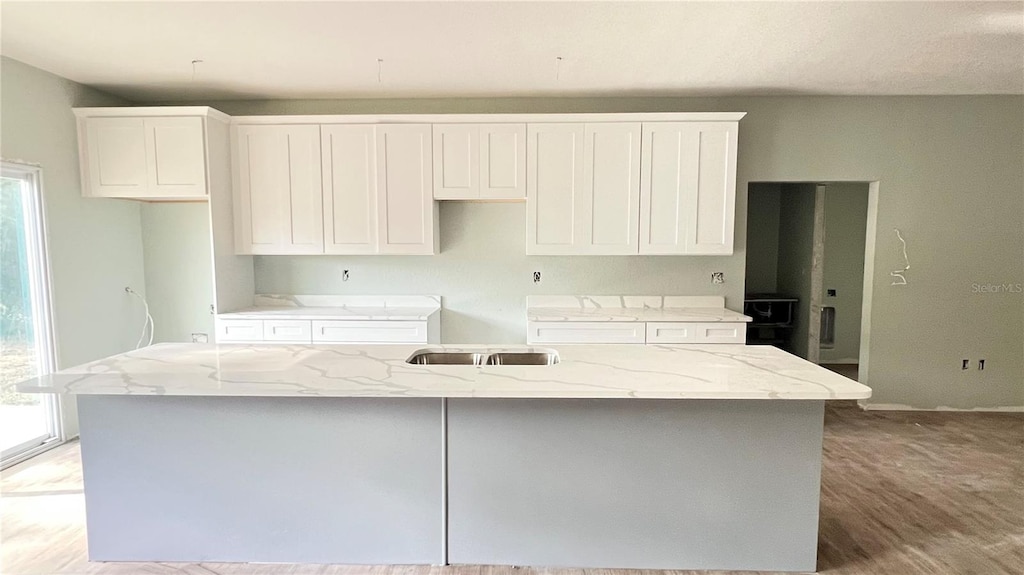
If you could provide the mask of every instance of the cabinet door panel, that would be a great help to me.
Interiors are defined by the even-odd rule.
[[[203,197],[207,195],[204,126],[204,119],[197,117],[145,118],[147,162],[150,196],[168,198]]]
[[[637,253],[637,228],[639,220],[640,139],[641,129],[640,123],[610,123],[606,124],[587,124],[586,129],[585,154],[585,183],[578,229],[582,233],[578,240],[582,253],[605,254],[626,254]]]
[[[312,341],[322,343],[427,343],[427,321],[358,321],[336,320],[313,320],[312,325]]]
[[[143,118],[87,118],[80,121],[80,138],[84,137],[86,144],[84,153],[88,156],[89,173],[87,195],[95,197],[138,197],[148,194],[147,173],[146,133]]]
[[[746,329],[746,323],[736,323],[716,322],[714,323],[704,323],[694,324],[695,332],[695,343],[726,343],[741,344],[745,343]]]
[[[642,322],[528,322],[527,344],[544,343],[600,343],[643,344],[646,338],[646,324]]]
[[[217,333],[216,338],[216,343],[250,342],[263,340],[263,320],[235,319],[216,319],[216,326]]]
[[[644,123],[641,186],[640,253],[659,254],[731,254],[733,247],[737,124],[733,122]]]
[[[242,253],[265,254],[312,254],[323,253],[323,235],[320,140],[319,126],[292,125],[288,126],[261,125],[257,126],[238,126],[236,136],[236,205],[239,213],[236,224]]]
[[[699,150],[698,169],[699,179],[695,187],[694,208],[690,213],[692,219],[688,229],[693,231],[687,235],[686,251],[691,254],[731,254],[733,250],[733,232],[735,205],[735,185],[737,133],[736,124],[699,124],[698,145]]]
[[[541,255],[575,254],[577,212],[584,174],[584,126],[580,124],[530,124],[528,128],[528,183],[527,188],[528,222],[527,253]]]
[[[377,125],[377,168],[379,247],[380,253],[403,254],[435,254],[436,216],[432,192],[431,125]]]
[[[376,140],[374,127],[370,125],[321,126],[322,151],[324,228],[325,236],[325,254],[355,254],[376,253],[377,247]]]
[[[641,200],[641,253],[684,253],[688,203],[693,196],[693,188],[697,178],[697,142],[684,124],[644,124],[644,152]]]
[[[492,124],[480,126],[480,182],[479,197],[486,199],[517,199],[526,197],[526,124]]]
[[[480,150],[478,125],[474,124],[433,125],[433,148],[434,180],[433,195],[435,199],[474,199],[480,197],[479,178],[479,168]]]

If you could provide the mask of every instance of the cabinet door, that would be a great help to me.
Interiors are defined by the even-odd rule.
[[[319,126],[297,125],[255,125],[237,127],[235,133],[235,162],[236,250],[240,253],[263,254],[318,254],[324,252],[321,175],[321,159]]]
[[[735,211],[735,188],[737,123],[733,122],[644,123],[641,200],[640,253],[655,254],[731,254],[733,249],[733,231]]]
[[[376,127],[377,147],[377,184],[379,252],[383,254],[435,254],[437,227],[437,215],[432,192],[431,125],[418,125],[380,125]]]
[[[584,125],[576,123],[558,124],[528,124],[527,159],[527,255],[556,255],[573,254],[578,242],[576,227],[584,177]]]
[[[156,117],[144,119],[147,158],[148,188],[147,196],[157,198],[204,198],[207,194],[204,125],[203,117]]]
[[[433,137],[433,197],[438,200],[453,199],[476,199],[480,197],[480,130],[478,124],[435,124],[432,129]]]
[[[324,250],[326,254],[359,254],[376,253],[378,240],[377,223],[376,149],[375,127],[371,125],[326,125],[321,127],[322,167],[323,188]]]
[[[584,343],[600,343],[641,344],[645,343],[646,333],[646,324],[642,322],[556,322],[528,322],[527,344]]]
[[[484,199],[520,199],[526,197],[526,124],[488,124],[479,126],[479,140],[480,144],[479,155],[479,198]]]
[[[604,124],[587,124],[585,130],[584,161],[584,184],[578,208],[576,227],[581,236],[577,238],[578,253],[601,255],[636,254],[638,237],[640,178],[640,147],[641,127],[640,123],[608,123]]]
[[[88,176],[83,183],[86,187],[83,195],[94,197],[140,197],[148,194],[147,171],[146,132],[143,118],[127,118],[100,117],[79,119],[79,139],[85,143],[83,151],[87,158]]]

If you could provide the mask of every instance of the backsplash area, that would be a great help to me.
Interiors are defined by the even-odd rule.
[[[434,256],[255,256],[256,293],[280,294],[438,294],[443,297],[442,336],[443,343],[524,343],[526,338],[526,298],[530,295],[572,294],[682,294],[726,296],[728,308],[742,309],[744,260],[741,252],[731,256],[526,256],[526,206],[524,202],[506,203],[440,202],[440,231],[441,253]],[[725,284],[712,285],[710,273],[720,271],[725,273]],[[534,272],[541,272],[541,282],[534,283]]]

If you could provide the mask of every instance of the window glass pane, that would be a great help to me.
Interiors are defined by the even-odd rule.
[[[0,451],[6,456],[19,449],[40,444],[52,436],[53,426],[48,402],[39,394],[18,394],[13,387],[19,381],[39,375],[43,364],[37,344],[35,319],[38,315],[33,307],[33,281],[41,281],[33,276],[34,267],[30,258],[39,239],[31,236],[36,231],[29,218],[32,212],[28,203],[34,200],[31,180],[3,176],[0,180]]]

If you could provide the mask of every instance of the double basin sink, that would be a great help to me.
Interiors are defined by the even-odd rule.
[[[488,352],[484,351],[455,351],[433,350],[419,350],[407,359],[407,363],[417,365],[470,365],[474,366],[521,365],[553,365],[559,362],[558,352],[553,350],[507,351]]]

